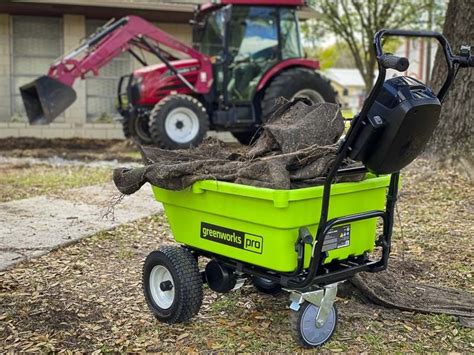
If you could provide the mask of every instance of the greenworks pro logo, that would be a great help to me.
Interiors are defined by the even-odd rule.
[[[223,227],[202,222],[201,225],[201,238],[209,240],[245,250],[256,253],[261,254],[263,250],[263,237],[239,231],[226,228]]]

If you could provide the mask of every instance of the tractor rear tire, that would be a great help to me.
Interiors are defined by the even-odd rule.
[[[297,96],[301,96],[310,99],[313,103],[324,102],[337,103],[337,93],[332,87],[329,80],[326,79],[314,70],[299,67],[286,70],[281,73],[275,78],[271,82],[265,91],[263,99],[261,103],[262,116],[262,122],[265,123],[270,119],[275,109],[276,99],[283,97],[289,100]]]
[[[170,95],[159,102],[151,111],[149,124],[151,137],[154,144],[163,149],[185,149],[190,147],[199,145],[205,136],[209,128],[209,118],[205,108],[196,98],[188,95]]]
[[[122,129],[125,137],[133,140],[137,142],[142,145],[147,145],[154,144],[150,135],[148,124],[149,119],[146,117],[124,116],[122,120]]]

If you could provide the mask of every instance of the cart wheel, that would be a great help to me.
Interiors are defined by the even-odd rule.
[[[262,277],[254,276],[253,275],[252,280],[253,284],[258,291],[262,293],[268,294],[275,295],[281,292],[282,291],[281,286],[281,285],[271,280]]]
[[[316,318],[319,308],[319,307],[308,302],[304,302],[298,311],[291,311],[290,319],[293,337],[298,343],[304,347],[317,347],[322,345],[330,339],[336,329],[337,321],[337,310],[335,305],[333,305],[326,322],[320,327],[316,327]]]
[[[202,278],[198,268],[197,261],[190,252],[180,247],[165,246],[149,254],[145,261],[143,269],[143,287],[145,298],[149,308],[158,320],[168,323],[177,323],[186,322],[198,313],[203,300]]]

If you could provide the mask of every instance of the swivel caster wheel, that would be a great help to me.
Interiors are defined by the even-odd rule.
[[[308,348],[317,347],[321,346],[331,339],[331,337],[335,331],[337,323],[337,310],[335,305],[332,305],[327,318],[323,324],[317,324],[316,318],[317,318],[319,307],[308,302],[303,302],[297,311],[291,310],[290,320],[292,333],[295,340],[302,346]]]

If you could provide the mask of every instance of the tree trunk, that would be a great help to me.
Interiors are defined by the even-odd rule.
[[[458,75],[452,86],[443,104],[440,122],[428,146],[428,152],[436,161],[454,166],[461,169],[474,183],[474,122],[473,118],[474,112],[474,77],[473,68],[460,68]],[[470,0],[450,0],[446,14],[443,32],[451,44],[454,54],[458,53],[461,44],[474,45],[474,27],[472,21],[474,17],[474,2]],[[442,50],[438,48],[432,75],[432,87],[438,91],[445,79],[447,70]]]

